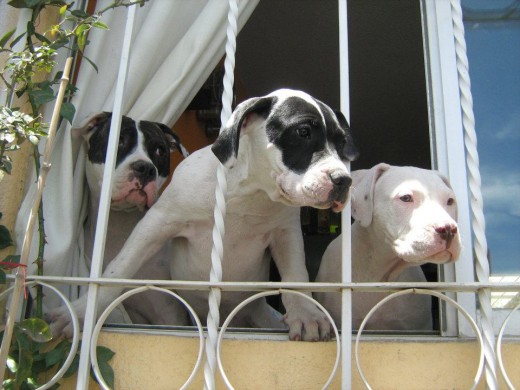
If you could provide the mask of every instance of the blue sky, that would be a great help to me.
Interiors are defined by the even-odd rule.
[[[468,52],[480,163],[482,178],[487,237],[492,263],[492,272],[500,274],[507,273],[520,274],[520,1],[508,0],[463,0],[462,4],[466,11],[465,15],[475,17],[465,22],[467,48]],[[486,14],[479,12],[484,10],[491,11],[488,15],[496,15],[511,5],[517,6],[515,20],[499,21],[485,21]]]

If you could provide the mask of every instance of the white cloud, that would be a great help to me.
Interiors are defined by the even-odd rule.
[[[510,113],[510,117],[507,120],[502,128],[497,131],[495,135],[496,139],[501,141],[506,140],[513,140],[520,139],[520,109]]]
[[[484,208],[495,213],[504,213],[516,217],[520,217],[520,172],[493,172],[483,172],[483,177],[484,177],[482,189],[484,200]]]

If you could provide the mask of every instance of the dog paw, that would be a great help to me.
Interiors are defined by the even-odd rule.
[[[284,317],[284,321],[289,328],[289,339],[293,341],[329,341],[331,337],[331,325],[325,314],[311,303],[287,311]]]
[[[56,338],[62,335],[68,338],[72,338],[74,330],[73,327],[72,316],[67,307],[63,305],[55,309],[51,310],[45,314],[45,319],[49,324],[53,337]],[[78,318],[80,324],[84,323],[83,322],[85,310],[85,306],[81,299],[80,299],[72,303],[72,306]]]

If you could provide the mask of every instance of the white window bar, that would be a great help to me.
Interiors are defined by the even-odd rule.
[[[350,124],[350,97],[348,43],[348,21],[347,0],[338,0],[339,30],[339,50],[340,72],[340,109]],[[352,385],[352,305],[352,289],[348,288],[342,288],[342,313],[341,318],[342,322],[341,327],[342,332],[341,343],[341,383],[343,389],[350,389]],[[342,212],[341,218],[342,242],[341,248],[342,258],[342,283],[352,283],[351,252],[351,211],[350,200]]]
[[[134,23],[137,5],[127,7],[127,18],[115,94],[111,127],[107,148],[112,153],[107,153],[103,178],[93,251],[90,278],[99,278],[102,273],[106,236],[109,214],[113,172],[115,167],[121,123],[123,99]],[[83,328],[83,342],[81,348],[77,382],[77,389],[87,389],[90,375],[90,342],[97,317],[97,298],[100,285],[96,283],[90,283],[88,290],[88,297]]]

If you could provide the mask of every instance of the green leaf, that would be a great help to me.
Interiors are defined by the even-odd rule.
[[[43,356],[39,354],[34,354],[36,355],[33,355],[32,376],[38,378],[39,375],[48,371],[48,369],[45,363],[44,356]]]
[[[44,320],[37,318],[29,318],[22,321],[18,324],[18,329],[25,334],[32,340],[39,343],[46,342],[50,341],[52,338],[52,334],[48,324]]]
[[[6,379],[8,380],[4,380],[3,385],[3,390],[14,390],[15,388],[15,384],[13,379]]]
[[[16,30],[16,28],[13,29],[2,36],[2,38],[0,38],[0,47],[4,47],[5,45],[14,34]]]
[[[13,241],[10,233],[6,226],[2,225],[0,225],[0,249],[4,249],[8,247],[13,245]]]
[[[5,270],[4,272],[1,268],[0,271],[0,284],[6,284],[6,275]]]
[[[97,346],[96,351],[98,362],[108,362],[115,354],[115,352],[114,352],[108,348],[103,346]]]
[[[72,10],[70,13],[74,16],[78,18],[85,19],[90,17],[91,15],[83,11],[84,10]]]
[[[83,32],[79,32],[75,35],[77,35],[77,43],[80,50],[81,51],[83,51],[85,47],[87,39],[87,34],[84,30]]]
[[[46,1],[47,0],[25,0],[26,5],[30,8],[32,8],[38,5],[44,5]]]
[[[8,3],[9,5],[15,8],[28,8],[28,6],[25,0],[12,0],[8,1]]]
[[[9,255],[5,257],[4,261],[12,263],[20,263],[21,256],[19,255]]]
[[[85,56],[81,57],[86,60],[90,63],[93,68],[95,69],[96,73],[99,73],[98,68],[94,62],[87,57]]]
[[[105,30],[109,30],[109,29],[108,25],[105,24],[99,21],[97,21],[93,23],[92,26],[98,28]]]
[[[28,91],[28,93],[34,105],[39,106],[54,100],[55,99],[54,92],[51,87],[49,87],[42,89],[38,90]]]
[[[96,349],[97,358],[100,371],[104,381],[108,384],[110,388],[114,388],[114,372],[112,368],[108,363],[111,358],[116,354],[108,348],[99,345]]]
[[[18,368],[16,372],[15,381],[15,388],[19,388],[20,385],[31,375],[32,363],[33,361],[31,347],[31,343],[29,339],[26,335],[19,331],[15,331],[15,336],[18,343]]]
[[[60,111],[60,116],[61,116],[65,119],[66,119],[71,125],[76,111],[74,106],[72,103],[68,102],[63,102]]]
[[[34,377],[28,377],[25,383],[24,382],[20,388],[22,390],[35,390],[41,386],[39,385]]]
[[[11,373],[16,373],[18,366],[16,359],[10,356],[8,356],[6,363],[7,368],[8,368]]]
[[[35,31],[34,35],[37,38],[42,42],[46,43],[50,45],[51,43],[51,41],[41,34],[40,34],[36,32]]]
[[[65,378],[67,378],[73,375],[78,371],[80,357],[78,353],[74,358],[71,364],[63,376]]]
[[[11,174],[12,170],[12,166],[11,162],[7,160],[2,160],[4,161],[0,161],[0,169],[8,174]]]
[[[66,356],[68,352],[68,348],[69,344],[67,340],[63,340],[51,350],[45,354],[45,363],[47,368],[51,367],[63,360]]]
[[[55,75],[53,81],[58,82],[59,82],[63,75],[63,71],[57,71]]]
[[[61,37],[56,39],[50,44],[50,46],[49,47],[55,50],[57,50],[69,44],[69,40],[66,38]]]
[[[12,49],[26,34],[25,32],[23,33],[18,36],[11,42],[10,47]]]

